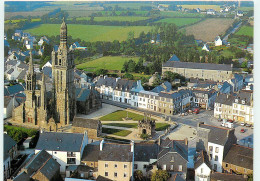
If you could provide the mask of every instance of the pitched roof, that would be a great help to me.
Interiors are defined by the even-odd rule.
[[[43,68],[42,71],[44,74],[45,75],[49,76],[49,78],[52,74],[52,68],[47,66]]]
[[[153,92],[157,92],[158,93],[162,91],[168,92],[172,90],[172,86],[171,83],[170,83],[167,81],[165,81],[165,82],[151,90]]]
[[[105,85],[107,88],[109,86],[114,88],[116,84],[116,78],[110,77],[104,77],[106,78],[101,77],[96,83],[96,86],[100,86]]]
[[[12,99],[13,98],[5,96],[4,99],[4,108],[7,108],[9,104]]]
[[[11,86],[7,87],[7,89],[11,96],[12,95],[18,93],[22,91],[24,91],[24,87],[20,84],[18,84]]]
[[[119,90],[121,90],[125,92],[129,92],[132,88],[136,86],[137,83],[135,82],[137,81],[124,79],[119,79],[116,83],[116,88],[114,89]]]
[[[180,61],[180,60],[174,53],[172,56],[168,61]]]
[[[41,133],[35,149],[38,150],[43,150],[43,149],[47,150],[58,151],[63,151],[78,152],[82,149],[81,148],[83,141],[84,134],[77,133],[73,133],[53,132],[44,132],[42,133]]]
[[[26,70],[25,70],[21,71],[22,72],[18,75],[17,79],[23,79],[24,81],[26,74]]]
[[[31,180],[30,176],[23,171],[24,172],[19,173],[16,177],[11,180],[13,181],[31,181]]]
[[[179,175],[176,173],[177,174],[172,174],[170,178],[169,177],[167,181],[185,181],[185,179],[184,179]]]
[[[125,144],[107,143],[103,143],[103,147],[102,151],[99,152],[99,160],[106,161],[114,161],[127,162],[131,162],[132,160],[133,154],[131,151],[131,145],[129,144]]]
[[[81,160],[84,161],[91,161],[98,162],[99,153],[100,147],[100,145],[88,144],[85,148],[83,152]]]
[[[240,90],[235,99],[238,99],[238,103],[242,104],[242,101],[246,101],[245,102],[244,104],[249,106],[252,105],[253,101],[253,93],[252,91]]]
[[[52,156],[44,150],[42,150],[32,157],[29,161],[24,167],[24,168],[29,176],[30,175],[31,177],[37,173],[38,172],[40,172],[45,176],[50,179],[53,177],[60,168],[60,166],[58,162],[52,158]]]
[[[223,147],[226,143],[229,137],[228,138],[230,130],[234,130],[235,129],[230,129],[226,128],[213,126],[205,124],[199,124],[199,127],[204,128],[210,130],[208,137],[208,142],[214,143],[216,144],[223,145]]]
[[[91,90],[86,88],[77,88],[76,91],[76,100],[79,101],[86,101],[89,97]]]
[[[4,159],[5,161],[8,157],[8,153],[11,148],[17,144],[8,134],[4,133]]]
[[[194,163],[194,169],[196,169],[204,163],[211,169],[211,167],[208,156],[206,152],[202,150],[203,151],[200,151],[198,156],[197,157],[195,162]]]
[[[235,99],[235,96],[231,94],[223,94],[221,93],[216,97],[215,102],[216,103],[220,103],[226,105],[232,106],[233,103]]]
[[[163,64],[163,67],[168,67],[183,68],[196,69],[213,70],[219,70],[228,71],[232,71],[232,68],[230,64],[220,64],[206,63],[202,63],[186,62],[169,61],[168,61]]]
[[[157,156],[159,151],[159,147],[158,145],[153,143],[154,144],[146,143],[148,144],[142,143],[136,143],[134,146],[134,160],[136,161],[140,161],[149,162],[151,158],[152,159],[157,159]]]
[[[73,121],[72,126],[76,127],[80,127],[94,129],[98,129],[99,125],[101,124],[100,120],[89,119],[78,117],[74,117]]]
[[[7,73],[8,74],[9,74],[13,73],[14,69],[12,68],[8,70]]]
[[[107,178],[100,175],[99,175],[96,180],[97,181],[112,181],[112,180]]]
[[[246,181],[247,179],[243,177],[243,175],[228,174],[226,173],[212,172],[214,173],[211,173],[210,177],[212,178],[210,179],[225,181]]]
[[[244,168],[248,169],[253,170],[253,150],[252,148],[246,147],[239,145],[233,145],[225,157],[223,161],[227,163],[231,164]]]

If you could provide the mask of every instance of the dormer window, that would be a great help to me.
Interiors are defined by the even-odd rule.
[[[235,102],[238,103],[238,99],[235,99]]]
[[[245,104],[245,100],[242,100],[242,104]]]

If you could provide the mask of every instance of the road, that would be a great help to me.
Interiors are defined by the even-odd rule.
[[[229,35],[235,33],[237,30],[242,24],[242,22],[241,22],[233,28],[223,39],[224,40],[228,41],[228,39]]]
[[[179,124],[183,124],[196,128],[198,123],[200,122],[204,122],[206,124],[216,126],[220,126],[221,123],[217,121],[217,119],[213,117],[214,112],[213,110],[209,111],[203,110],[202,109],[198,115],[194,114],[185,116],[173,115],[166,115],[164,114],[146,110],[134,107],[128,104],[117,102],[106,100],[102,100],[102,102],[127,109],[128,108],[134,109],[140,111],[146,112],[161,117],[167,117],[166,121],[167,120],[172,119],[170,120],[176,122]],[[237,143],[241,145],[252,147],[253,147],[253,129],[240,126],[239,124],[235,123],[234,126],[235,130],[235,134],[237,138],[238,142]],[[240,133],[241,128],[245,128],[245,133]]]

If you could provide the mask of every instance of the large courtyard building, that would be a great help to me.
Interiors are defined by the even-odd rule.
[[[216,81],[223,82],[232,78],[232,64],[222,64],[202,63],[186,62],[166,61],[162,66],[162,74],[163,74],[168,71],[172,72],[177,73],[187,78],[197,78],[207,80],[211,80]]]

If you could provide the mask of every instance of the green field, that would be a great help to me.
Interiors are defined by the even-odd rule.
[[[155,22],[159,22],[172,23],[173,23],[177,26],[182,26],[195,23],[201,20],[201,18],[164,18],[166,19],[162,19],[158,21]]]
[[[144,20],[148,19],[149,17],[133,16],[106,16],[104,17],[96,17],[95,16],[94,21],[124,21],[133,22],[137,21]],[[90,17],[78,17],[80,18],[76,18],[76,20],[90,20]]]
[[[200,8],[202,10],[210,9],[214,9],[216,11],[220,11],[220,9],[221,9],[219,5],[181,5],[183,9],[184,8],[193,9]]]
[[[132,134],[132,131],[126,130],[115,129],[109,128],[102,128],[102,133],[110,134],[118,136],[120,136],[124,137],[130,134],[131,132]]]
[[[124,120],[121,118],[126,118],[127,116],[127,111],[118,111],[111,113],[100,118],[101,121],[122,121]],[[139,121],[137,120],[141,120],[145,117],[143,115],[137,114],[130,112],[128,112],[128,117],[131,118],[133,119],[131,120]]]
[[[159,13],[163,16],[174,17],[205,17],[205,14],[195,13],[190,13],[175,11],[163,11]]]
[[[117,127],[134,128],[137,128],[138,124],[136,123],[106,123],[102,125],[116,126]],[[167,123],[156,123],[156,131],[161,131],[166,129],[171,126]]]
[[[239,31],[234,34],[236,35],[244,35],[253,37],[253,27],[251,26],[242,26],[239,30]]]
[[[110,41],[117,40],[122,41],[126,40],[130,31],[134,31],[135,37],[138,37],[143,30],[146,34],[150,29],[151,31],[151,27],[147,26],[113,26],[91,25],[69,24],[68,25],[68,35],[71,35],[73,39],[79,38],[83,40],[91,42],[100,41]],[[24,30],[24,32],[27,32],[32,34],[33,35],[41,36],[45,35],[50,36],[54,36],[59,35],[60,28],[60,24],[43,24],[39,26],[34,28]]]
[[[112,56],[107,56],[105,57],[104,57],[83,63],[76,66],[79,69],[83,69],[87,71],[94,71],[98,69],[116,70],[122,70],[123,65],[125,61],[127,61],[131,59],[135,61],[136,63],[139,59],[139,57],[130,57]]]

